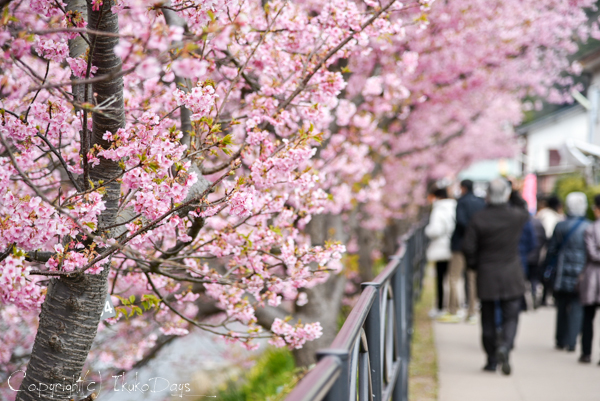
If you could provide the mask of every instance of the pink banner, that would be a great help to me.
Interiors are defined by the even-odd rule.
[[[523,186],[522,195],[523,199],[528,203],[528,209],[531,214],[535,214],[537,210],[537,178],[535,174],[528,174],[525,178]]]

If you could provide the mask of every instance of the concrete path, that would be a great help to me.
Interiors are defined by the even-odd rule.
[[[485,361],[480,339],[481,325],[434,323],[434,329],[439,369],[439,401],[600,401],[600,368],[597,364],[599,359],[600,351],[598,347],[600,332],[596,324],[596,335],[594,339],[592,364],[584,365],[577,362],[579,355],[579,344],[576,353],[554,350],[554,336],[555,308],[549,307],[521,314],[515,349],[511,355],[512,376],[503,376],[499,370],[496,374],[481,371]]]

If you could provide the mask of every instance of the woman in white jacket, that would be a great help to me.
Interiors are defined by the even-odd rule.
[[[448,198],[446,187],[445,188],[435,189],[430,193],[430,200],[432,200],[432,208],[429,223],[425,229],[425,233],[430,240],[430,243],[427,250],[427,259],[431,262],[435,262],[437,277],[437,310],[432,311],[432,318],[443,310],[444,294],[444,280],[452,254],[450,245],[451,243],[451,237],[455,229],[456,211],[456,200]]]

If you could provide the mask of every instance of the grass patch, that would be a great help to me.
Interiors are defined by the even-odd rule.
[[[433,304],[434,296],[434,288],[433,277],[428,266],[428,272],[425,277],[423,290],[421,300],[415,305],[413,340],[411,346],[411,359],[409,367],[409,399],[416,401],[433,401],[437,400],[438,394],[438,369],[432,321],[428,316],[428,312]]]
[[[227,382],[219,391],[217,399],[224,401],[279,401],[284,400],[285,396],[292,390],[298,381],[305,374],[304,369],[299,369],[295,367],[295,362],[292,354],[287,348],[269,348],[258,358],[256,363],[241,380]]]

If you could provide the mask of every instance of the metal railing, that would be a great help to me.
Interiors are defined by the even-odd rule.
[[[362,283],[363,292],[330,347],[317,352],[317,364],[296,386],[292,392],[287,396],[286,401],[357,401],[408,401],[408,367],[413,327],[413,313],[414,303],[420,296],[424,272],[426,239],[424,235],[424,225],[421,224],[404,236],[399,250],[380,274],[371,282]]]

